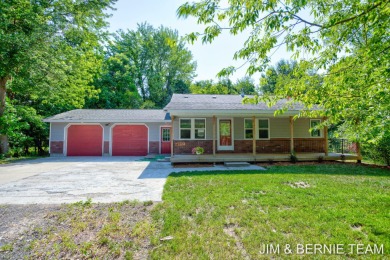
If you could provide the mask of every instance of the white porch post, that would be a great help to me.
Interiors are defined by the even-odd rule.
[[[290,121],[290,153],[293,154],[294,152],[294,140],[293,135],[294,137],[294,131],[293,116],[291,116],[289,117]]]
[[[213,151],[213,155],[215,158],[216,152],[216,117],[214,114],[213,119],[213,127],[212,125],[213,129],[213,148],[212,146]]]
[[[256,123],[255,116],[253,116],[252,119],[252,130],[253,128],[252,133],[253,137],[252,138],[252,148],[253,156],[256,157]],[[245,120],[244,123],[245,125]]]
[[[324,128],[324,140],[325,144],[323,145],[325,145],[324,149],[325,153],[325,156],[328,156],[328,128],[326,125]],[[324,122],[326,119],[326,117],[324,117],[323,120]]]

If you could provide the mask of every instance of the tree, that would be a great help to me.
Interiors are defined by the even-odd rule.
[[[178,10],[179,17],[195,16],[199,23],[208,25],[203,34],[193,32],[186,37],[192,42],[201,36],[202,42],[212,42],[224,29],[235,35],[247,30],[251,32],[242,49],[235,52],[234,59],[247,59],[250,65],[248,69],[249,74],[264,71],[273,53],[283,46],[292,53],[292,58],[301,59],[292,75],[284,76],[287,80],[281,86],[276,88],[272,96],[266,95],[263,100],[271,100],[270,104],[283,97],[293,97],[290,102],[300,102],[307,108],[299,116],[323,116],[328,117],[326,124],[343,123],[345,136],[353,140],[376,143],[384,137],[389,135],[390,123],[389,93],[390,27],[390,2],[377,0],[369,1],[350,0],[346,1],[270,1],[266,2],[250,0],[238,1],[228,0],[228,6],[219,6],[220,0],[209,0],[183,4]],[[219,73],[225,75],[232,73],[236,69],[229,67]],[[314,105],[320,106],[321,111],[310,111]],[[287,109],[290,104],[287,104],[283,111]]]
[[[277,63],[275,67],[273,66],[272,66],[267,69],[265,73],[262,73],[260,81],[260,89],[262,93],[274,93],[277,84],[278,78],[279,78],[284,75],[288,75],[293,72],[294,68],[296,68],[297,64],[297,62],[293,61],[287,61],[282,59]]]
[[[6,95],[8,86],[12,80],[17,80],[20,75],[34,74],[39,70],[43,75],[53,73],[57,76],[76,72],[70,69],[75,64],[68,64],[69,56],[81,55],[93,52],[102,36],[102,29],[106,24],[105,19],[108,15],[103,11],[111,6],[116,0],[87,1],[79,0],[70,1],[26,0],[0,1],[0,37],[2,41],[0,47],[0,118],[4,115],[6,104]],[[8,143],[5,126],[0,125],[0,153],[5,153],[8,149]],[[46,56],[52,62],[44,64],[49,66],[36,66],[40,61],[46,63],[42,59],[45,55],[54,53],[58,56]],[[69,92],[65,94],[77,96],[77,93]],[[58,50],[67,50],[59,54]],[[56,68],[55,73],[52,67]]]
[[[144,23],[137,26],[137,30],[118,31],[113,42],[108,46],[107,61],[108,65],[104,69],[102,76],[97,81],[97,86],[101,91],[98,103],[105,103],[98,106],[103,107],[107,107],[107,103],[105,100],[129,98],[135,102],[129,100],[127,104],[119,102],[110,103],[108,107],[132,108],[133,107],[151,107],[162,108],[168,103],[174,91],[177,90],[184,92],[188,91],[188,86],[195,74],[196,64],[193,60],[191,52],[185,47],[185,43],[179,36],[177,31],[162,26],[156,29],[149,25]],[[138,101],[137,91],[141,95]]]
[[[191,93],[196,94],[236,94],[238,93],[230,79],[226,78],[220,78],[219,81],[215,83],[211,80],[204,80],[198,81],[191,85],[190,88]]]
[[[246,95],[258,95],[254,81],[251,77],[247,76],[237,80],[234,86],[237,92],[238,93],[242,93]]]

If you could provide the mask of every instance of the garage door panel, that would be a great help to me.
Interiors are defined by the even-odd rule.
[[[99,125],[71,125],[67,131],[67,156],[102,156],[103,128]]]
[[[112,134],[112,156],[143,156],[147,155],[148,151],[148,128],[144,125],[117,125],[113,127]]]

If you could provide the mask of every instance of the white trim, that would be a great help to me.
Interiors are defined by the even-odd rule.
[[[220,109],[214,110],[216,109],[208,109],[178,110],[174,110],[168,109],[171,116],[187,118],[190,117],[210,117],[214,116],[229,117],[233,116],[236,117],[250,117],[254,116],[269,117],[275,117],[274,112],[276,110],[264,110],[254,109],[250,110],[248,109],[242,110],[228,109],[224,110]],[[298,110],[288,110],[283,115],[279,115],[276,117],[287,117],[297,115],[301,112]]]
[[[217,150],[222,151],[233,151],[234,149],[234,118],[218,118],[217,121]],[[231,120],[231,145],[229,146],[220,146],[220,120]]]
[[[268,118],[256,118],[257,122],[256,126],[256,130],[257,134],[256,133],[257,140],[270,140],[271,134],[270,119]],[[265,130],[265,128],[260,128],[260,124],[259,121],[262,120],[267,120],[268,122],[268,129],[267,127],[268,133],[268,138],[260,138],[259,131],[261,130]]]
[[[141,119],[134,120],[118,119],[120,120],[114,119],[110,119],[110,121],[105,121],[105,119],[101,120],[78,120],[60,119],[56,120],[46,119],[41,120],[44,122],[51,123],[101,123],[103,124],[115,122],[122,123],[138,123],[140,124],[145,122],[148,123],[170,123],[170,121],[168,120],[163,120]]]
[[[252,135],[256,135],[256,131],[257,130],[253,129],[253,122],[252,120],[254,119],[250,118],[244,118],[244,123],[243,125],[244,131],[243,135],[244,133],[244,139],[242,140],[253,140],[253,136],[252,138],[246,138],[246,131],[247,129],[249,130],[250,128],[246,128],[245,126],[245,122],[246,120],[250,120],[252,123]]]
[[[111,127],[110,125],[109,138],[109,155],[112,156],[112,147],[113,139],[112,141],[113,134],[112,136],[113,129],[115,126],[120,125],[144,125],[148,129],[147,140],[147,154],[149,154],[150,143],[149,140],[150,130],[148,125],[143,123],[114,123]]]
[[[207,119],[205,118],[196,117],[192,118],[179,118],[179,128],[178,126],[179,131],[178,136],[179,134],[179,140],[206,140],[207,136]],[[195,120],[199,120],[198,119],[204,120],[205,124],[205,129],[204,127],[205,135],[203,139],[197,138],[195,138]],[[181,138],[181,120],[190,120],[191,122],[191,128],[182,128],[185,129],[190,129],[190,138]]]
[[[51,128],[52,123],[49,123],[49,155],[51,155],[51,137],[52,133],[51,135],[52,126]]]
[[[95,123],[68,123],[64,128],[64,138],[63,151],[63,155],[66,156],[67,156],[67,148],[68,132],[68,128],[73,125],[100,125],[98,126],[102,127],[102,157],[104,153],[104,128],[101,124]]]
[[[309,138],[321,138],[323,137],[323,133],[322,129],[318,129],[319,132],[319,136],[312,136],[312,133],[311,128],[312,130],[311,124],[312,126],[311,122],[314,121],[319,121],[319,124],[323,123],[322,122],[322,120],[317,118],[318,119],[312,118],[310,118],[309,127],[309,134],[310,134]]]

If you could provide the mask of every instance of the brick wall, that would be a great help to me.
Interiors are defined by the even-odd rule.
[[[251,140],[235,140],[234,143],[234,152],[237,153],[252,153],[253,151],[253,141]]]
[[[212,144],[212,140],[174,140],[174,154],[191,154],[193,148],[199,146],[205,149],[204,153],[207,154],[211,154],[213,153],[212,149],[213,145]]]
[[[152,154],[159,154],[159,141],[150,141],[149,144],[149,153]]]
[[[50,144],[50,153],[53,154],[63,154],[63,141],[51,141]]]
[[[325,139],[321,138],[315,139],[294,139],[294,148],[295,152],[311,152],[324,153],[325,151]]]
[[[260,153],[258,154],[265,153],[290,153],[290,139],[272,139],[270,140],[257,140],[256,143],[256,153]]]

